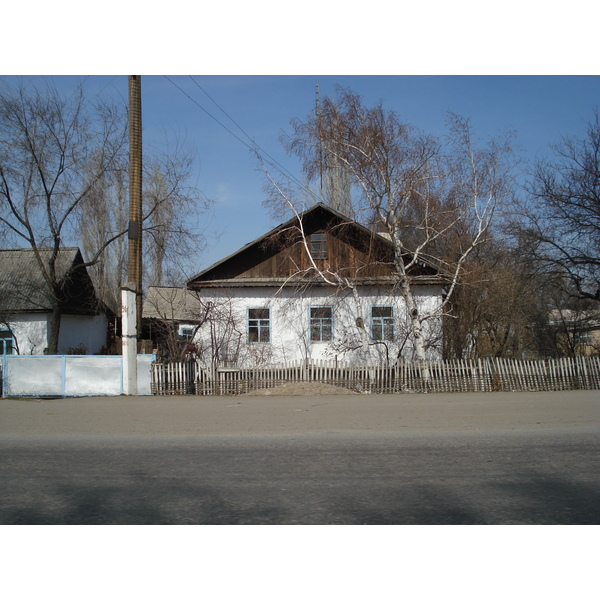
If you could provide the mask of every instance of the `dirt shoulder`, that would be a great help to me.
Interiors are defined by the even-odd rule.
[[[131,435],[192,435],[297,434],[328,431],[362,431],[389,433],[410,433],[422,431],[469,431],[596,427],[600,426],[600,391],[582,391],[577,392],[525,393],[376,395],[325,393],[319,395],[287,396],[277,395],[204,397],[198,396],[96,397],[44,400],[0,399],[0,435],[10,436]]]

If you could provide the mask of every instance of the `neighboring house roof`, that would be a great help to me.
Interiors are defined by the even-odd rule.
[[[51,312],[53,305],[53,297],[41,271],[33,249],[19,249],[15,250],[0,250],[0,313],[5,314],[21,312]],[[70,314],[96,314],[98,310],[98,302],[93,285],[85,267],[79,248],[61,248],[58,253],[56,264],[57,278],[62,281],[62,287],[60,301],[63,312]],[[52,249],[38,249],[39,255],[46,265],[50,262]]]
[[[201,302],[197,294],[192,291],[185,288],[163,287],[150,287],[145,297],[143,305],[143,318],[152,318],[170,321],[196,322],[203,311]]]
[[[337,245],[337,255],[331,265],[329,261],[323,261],[317,265],[324,270],[330,268],[338,272],[343,272],[365,284],[392,284],[396,279],[393,266],[394,256],[394,247],[391,240],[373,231],[322,203],[318,203],[309,209],[285,222],[189,279],[187,283],[189,288],[225,286],[271,286],[299,280],[306,282],[307,278],[301,274],[311,270],[301,268],[302,257],[300,224],[305,238],[317,232],[325,232]],[[423,284],[439,284],[446,280],[432,261],[420,260],[413,274]],[[319,284],[319,279],[312,274],[312,283]],[[291,250],[296,247],[296,254]]]

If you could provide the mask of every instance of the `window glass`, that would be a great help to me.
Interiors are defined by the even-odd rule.
[[[317,342],[331,341],[333,328],[332,307],[312,307],[310,310],[310,341]]]
[[[9,331],[0,331],[0,355],[12,355],[14,346],[12,333]]]
[[[584,331],[582,332],[578,332],[574,333],[574,343],[582,345],[592,345],[592,335],[590,331]]]
[[[372,329],[371,334],[373,341],[394,341],[394,330],[393,307],[380,307],[372,306],[371,325]]]
[[[248,310],[248,340],[253,343],[255,342],[266,343],[270,342],[270,309],[266,308],[252,308]]]
[[[313,259],[327,259],[327,241],[326,234],[322,233],[315,233],[310,236],[310,249],[311,255]]]
[[[180,336],[183,340],[190,341],[192,340],[194,333],[194,328],[192,327],[182,327],[180,330]]]

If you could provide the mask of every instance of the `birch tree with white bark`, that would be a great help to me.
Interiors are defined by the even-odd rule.
[[[448,306],[472,251],[490,238],[494,218],[504,202],[510,197],[514,163],[508,136],[479,147],[475,145],[469,120],[450,114],[448,135],[443,140],[428,135],[401,121],[394,111],[384,109],[381,103],[372,108],[364,106],[360,97],[352,92],[338,88],[337,98],[325,98],[318,113],[305,121],[292,120],[293,132],[285,141],[287,151],[300,157],[309,182],[320,178],[323,169],[322,154],[324,149],[334,158],[328,162],[341,166],[352,179],[352,205],[355,219],[374,228],[393,242],[396,284],[406,304],[416,358],[420,361],[427,359],[423,325],[432,318],[439,318]],[[434,310],[424,309],[417,299],[415,274],[423,261],[436,263],[447,278],[447,286],[442,303]],[[291,202],[289,194],[281,186],[278,203]],[[271,206],[278,194],[270,194]]]

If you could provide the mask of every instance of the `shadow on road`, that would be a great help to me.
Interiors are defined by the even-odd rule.
[[[551,477],[533,477],[530,481],[504,482],[475,489],[470,483],[461,489],[437,484],[414,486],[399,485],[366,488],[358,484],[354,490],[321,489],[308,485],[282,490],[263,482],[236,490],[232,488],[226,494],[206,486],[185,484],[179,481],[157,480],[150,476],[138,473],[128,478],[128,484],[119,486],[61,485],[36,491],[34,500],[28,506],[10,507],[10,495],[0,502],[0,523],[41,525],[62,524],[141,524],[356,524],[379,525],[411,524],[415,525],[520,524],[562,524],[579,525],[600,523],[600,494],[597,488]]]

